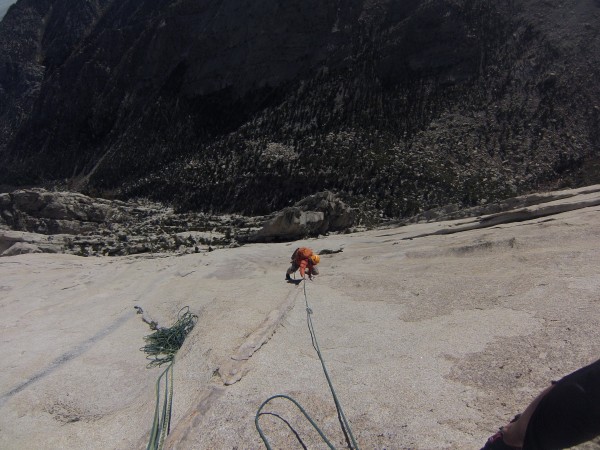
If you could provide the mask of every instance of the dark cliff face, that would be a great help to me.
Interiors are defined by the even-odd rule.
[[[597,81],[600,77],[600,8],[594,0],[569,0],[557,5],[542,1],[433,0],[429,1],[355,0],[337,1],[211,0],[20,0],[0,25],[0,185],[65,179],[90,193],[147,196],[174,202],[182,208],[267,213],[322,189],[334,189],[388,215],[401,215],[451,202],[473,204],[545,187],[598,181],[597,170],[600,141],[600,95]]]

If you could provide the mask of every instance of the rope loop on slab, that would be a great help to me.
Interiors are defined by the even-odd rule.
[[[360,450],[353,435],[350,425],[347,420],[337,396],[320,350],[314,327],[312,320],[313,311],[309,306],[306,288],[306,280],[304,280],[303,287],[307,316],[307,322],[313,347],[317,353],[337,410],[341,428],[344,434],[349,449],[354,450]],[[259,418],[263,415],[273,415],[283,420],[293,432],[304,448],[306,447],[298,435],[288,422],[276,414],[262,411],[265,406],[274,399],[281,398],[292,402],[306,418],[317,432],[330,449],[336,449],[311,417],[296,400],[286,395],[279,394],[270,397],[262,403],[257,412],[255,418],[255,425],[260,436],[268,450],[272,449],[266,436],[262,430],[259,423]]]

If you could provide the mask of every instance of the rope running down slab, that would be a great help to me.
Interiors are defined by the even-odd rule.
[[[344,414],[326,367],[324,359],[321,353],[312,320],[312,316],[313,312],[309,305],[306,290],[306,282],[304,279],[303,284],[303,288],[307,314],[307,322],[313,346],[319,358],[337,410],[342,430],[348,443],[349,449],[360,450],[354,437],[350,426]],[[272,450],[267,438],[260,427],[259,418],[263,415],[273,415],[270,413],[262,412],[263,408],[273,399],[280,398],[291,401],[302,413],[321,437],[330,449],[334,450],[335,448],[310,416],[295,399],[285,395],[279,394],[271,397],[262,403],[257,412],[255,418],[255,425],[260,436],[268,450]],[[295,433],[298,439],[298,435]]]
[[[170,433],[170,428],[173,394],[173,371],[174,363],[171,362],[158,379],[156,385],[156,401],[154,418],[147,450],[162,450],[166,436]],[[162,404],[162,413],[160,413],[161,389],[161,384],[164,380],[164,394]]]

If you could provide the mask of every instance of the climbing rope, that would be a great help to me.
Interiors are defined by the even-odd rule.
[[[262,409],[272,400],[278,398],[285,399],[292,402],[302,413],[321,437],[330,449],[334,450],[335,448],[327,438],[322,431],[306,411],[302,407],[297,401],[290,397],[282,394],[272,396],[265,401],[264,401],[259,408],[255,417],[255,425],[265,445],[268,450],[272,450],[272,449],[268,441],[259,424],[259,420],[260,416],[270,414],[272,413],[261,413]],[[299,437],[295,432],[297,439],[301,440]],[[289,424],[287,425],[291,428]]]
[[[174,364],[172,361],[167,368],[163,372],[158,379],[156,385],[156,401],[154,418],[147,450],[162,450],[166,436],[170,433],[170,428],[173,393],[173,368]],[[160,408],[161,400],[161,385],[164,381],[164,395],[162,401],[162,408]]]
[[[360,450],[354,437],[350,426],[344,414],[326,367],[324,359],[321,353],[312,320],[312,316],[313,312],[309,305],[306,289],[306,282],[304,279],[303,287],[307,316],[307,322],[313,347],[317,353],[320,361],[335,404],[343,433],[350,449]],[[267,438],[260,427],[259,418],[263,415],[274,415],[271,413],[263,413],[262,410],[268,403],[274,399],[281,398],[292,402],[302,413],[321,437],[331,450],[335,448],[310,416],[295,399],[285,395],[279,394],[270,397],[262,403],[257,412],[255,418],[255,425],[260,436],[268,450],[272,450]],[[282,420],[291,428],[288,422],[283,419]],[[299,436],[294,432],[298,440],[300,440]]]
[[[182,345],[187,335],[193,328],[198,320],[198,316],[189,312],[189,306],[185,306],[178,312],[178,319],[172,327],[166,328],[159,328],[153,333],[144,338],[147,344],[140,349],[146,353],[149,360],[148,367],[160,366],[163,364],[173,361],[176,353]]]
[[[198,316],[189,312],[189,305],[181,309],[178,314],[178,319],[172,327],[166,328],[159,328],[152,334],[144,338],[148,344],[140,349],[148,354],[147,359],[151,360],[147,367],[160,366],[165,363],[170,363],[159,377],[156,384],[156,401],[154,418],[147,450],[161,450],[167,435],[170,433],[170,428],[173,394],[173,378],[174,358],[177,351],[182,345],[187,335],[193,328],[198,320]],[[161,400],[161,386],[164,382],[164,393]]]

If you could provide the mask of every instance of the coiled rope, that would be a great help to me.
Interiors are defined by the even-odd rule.
[[[307,316],[307,322],[313,347],[317,353],[320,361],[335,404],[343,433],[350,449],[360,450],[354,437],[350,426],[344,414],[326,367],[324,359],[321,353],[312,320],[312,316],[313,312],[309,305],[306,290],[306,282],[304,279],[303,287]],[[268,450],[272,450],[268,440],[261,428],[259,422],[259,418],[263,415],[275,415],[272,413],[262,412],[263,408],[274,399],[279,398],[290,401],[298,408],[318,433],[330,449],[336,449],[315,422],[296,400],[286,395],[279,394],[270,397],[262,403],[257,412],[255,418],[255,425],[260,436]],[[282,420],[291,428],[290,424],[282,418]],[[296,432],[292,429],[297,438],[300,439]]]
[[[182,345],[186,337],[194,327],[199,317],[189,311],[189,306],[185,306],[179,311],[177,320],[175,324],[168,328],[162,327],[156,328],[155,332],[145,337],[146,345],[139,350],[146,352],[148,361],[149,359],[148,367],[159,366],[163,364],[172,362],[177,352]]]

